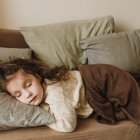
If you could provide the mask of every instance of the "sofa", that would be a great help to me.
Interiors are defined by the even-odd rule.
[[[0,140],[47,140],[45,139],[54,140],[59,140],[68,139],[77,140],[81,139],[94,140],[140,140],[140,127],[128,120],[125,120],[118,122],[114,125],[109,125],[97,122],[92,115],[89,118],[83,119],[78,118],[77,126],[74,132],[67,133],[63,133],[57,132],[43,125],[37,126],[33,126],[33,125],[25,127],[18,127],[18,126],[13,129],[7,129],[0,131]],[[119,37],[117,33],[113,33],[112,29],[105,35],[101,35],[100,32],[98,38],[92,35],[87,38],[80,40],[81,48],[83,51],[83,55],[82,59],[76,63],[69,63],[66,65],[68,68],[72,68],[80,63],[87,63],[91,64],[102,63],[106,63],[113,64],[126,70],[129,70],[135,72],[139,71],[140,67],[139,51],[138,48],[139,44],[136,44],[136,41],[139,41],[139,31],[134,31],[127,33],[123,33],[119,34]],[[11,50],[16,48],[19,49],[24,49],[24,48],[28,49],[31,42],[36,45],[30,37],[24,36],[27,32],[25,28],[22,28],[21,31],[18,30],[0,29],[0,47],[4,50],[1,50],[0,54],[8,55],[2,51],[6,51],[2,48],[7,48]],[[134,46],[135,51],[136,49],[137,55],[132,54],[133,49],[131,49],[131,52],[127,51],[126,50],[124,55],[119,47],[124,43],[129,43]],[[122,39],[125,35],[125,42],[120,42],[118,50],[110,48],[110,44],[115,44],[117,42],[118,38]],[[29,52],[30,56],[35,57],[38,59],[44,60],[44,58],[40,58],[38,53],[36,56],[37,47],[33,53]],[[134,44],[128,39],[135,40],[134,35],[137,36]],[[20,54],[14,50],[13,54],[16,56]],[[128,56],[132,59],[127,62]],[[120,54],[121,55],[119,58],[115,58]],[[123,49],[130,49],[130,44],[129,47]],[[112,38],[110,40],[110,36],[115,36]],[[120,51],[120,52],[116,54],[116,51]],[[106,54],[103,54],[103,49]],[[33,37],[33,34],[29,34]],[[97,49],[98,46],[101,49]],[[29,56],[23,56],[27,58]],[[86,61],[85,58],[89,58]],[[56,63],[52,61],[50,67],[52,63]],[[104,50],[104,45],[106,47]],[[59,62],[56,64],[61,64]],[[131,38],[132,34],[133,37]]]

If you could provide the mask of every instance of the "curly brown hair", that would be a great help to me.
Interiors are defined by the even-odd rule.
[[[6,86],[6,84],[9,80],[8,78],[9,76],[14,74],[18,71],[20,70],[24,70],[27,73],[35,75],[33,76],[39,75],[42,79],[42,80],[46,78],[52,80],[58,81],[62,80],[66,80],[67,78],[66,74],[68,70],[68,69],[63,66],[59,67],[50,68],[45,64],[38,60],[34,59],[25,59],[18,58],[5,62],[0,61],[0,89],[4,91]]]

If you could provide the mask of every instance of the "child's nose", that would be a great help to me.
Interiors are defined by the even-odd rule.
[[[27,99],[31,97],[32,96],[32,92],[31,92],[24,90],[23,92],[25,93],[23,93]]]
[[[28,92],[27,97],[28,98],[32,97],[33,93],[32,95],[32,92]]]

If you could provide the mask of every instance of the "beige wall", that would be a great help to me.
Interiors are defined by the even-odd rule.
[[[90,18],[94,18],[108,15],[112,15],[114,17],[116,25],[116,28],[118,31],[135,29],[140,28],[140,20],[139,16],[140,12],[140,0],[0,0],[0,28],[15,29],[19,29],[20,26],[26,26],[39,25],[57,22],[72,20],[86,19]]]

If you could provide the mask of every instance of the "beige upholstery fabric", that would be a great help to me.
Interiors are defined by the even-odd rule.
[[[116,125],[109,125],[103,124],[96,122],[93,118],[90,118],[86,119],[80,120],[79,119],[78,124],[76,131],[71,133],[61,133],[54,131],[49,128],[45,126],[44,127],[28,128],[22,128],[13,130],[5,131],[0,131],[0,140],[80,140],[84,139],[89,140],[139,140],[140,138],[140,127],[136,125],[129,121],[123,121],[119,123]],[[18,31],[0,30],[0,44],[1,46],[14,47],[28,47],[20,33]],[[11,41],[15,39],[16,37],[16,41],[13,42]]]
[[[89,118],[87,119],[79,120],[77,128],[75,132],[69,133],[60,133],[53,130],[47,127],[28,128],[19,129],[10,131],[0,132],[0,140],[80,140],[84,139],[89,140],[139,140],[140,138],[140,128],[136,125],[129,121],[123,121],[116,125],[109,125],[103,124],[96,122],[93,118]]]

